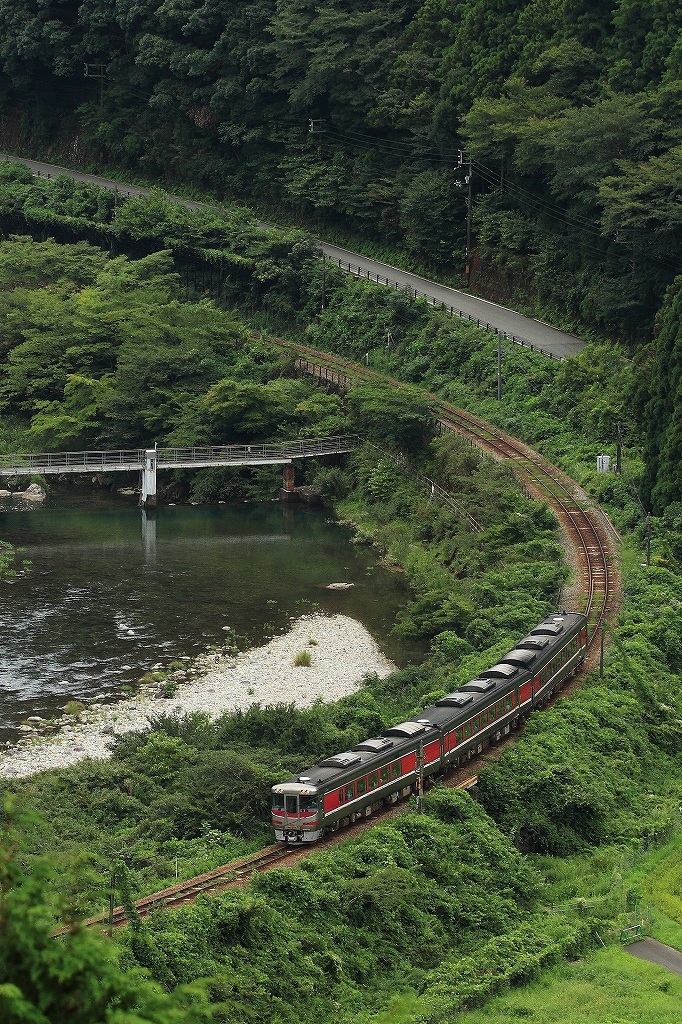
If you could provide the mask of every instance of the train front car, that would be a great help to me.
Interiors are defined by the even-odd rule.
[[[316,788],[304,782],[291,781],[272,786],[272,821],[276,840],[291,843],[315,842],[322,836],[322,799]]]

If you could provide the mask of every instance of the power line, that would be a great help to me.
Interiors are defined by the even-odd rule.
[[[482,162],[472,159],[471,166],[487,184],[494,185],[513,200],[540,214],[583,233],[587,233],[606,244],[614,241],[617,245],[627,246],[631,243],[616,237],[611,237],[593,220],[575,213],[570,213],[554,202],[544,199],[516,184],[500,180],[500,175]],[[448,164],[455,160],[460,160],[455,169],[461,167],[461,150],[451,154],[446,151],[436,154],[432,150],[416,148],[414,143],[383,139],[350,129],[343,129],[327,123],[325,129],[331,141],[360,150],[383,153],[404,159],[408,157],[433,163]],[[670,260],[663,256],[652,256],[653,262],[677,272],[682,264]],[[582,239],[581,249],[604,257],[604,249],[591,246]],[[534,229],[546,234],[553,233],[534,224]],[[469,184],[470,172],[465,183]]]

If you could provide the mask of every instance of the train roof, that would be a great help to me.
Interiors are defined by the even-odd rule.
[[[461,685],[457,690],[438,699],[433,706],[426,708],[411,719],[390,727],[381,735],[364,740],[354,745],[350,750],[331,755],[280,786],[303,784],[309,787],[344,784],[344,778],[355,778],[361,765],[369,772],[415,748],[415,740],[430,741],[443,729],[465,721],[481,707],[511,692],[550,657],[555,647],[578,632],[588,622],[583,614],[562,612],[545,618],[505,656],[495,665],[480,672],[477,677]]]
[[[403,755],[406,751],[414,749],[414,738],[424,736],[424,743],[434,738],[438,731],[439,724],[428,719],[423,714],[418,718],[390,727],[384,734],[361,741],[350,749],[325,758],[316,765],[305,770],[297,777],[287,780],[287,784],[294,783],[305,783],[311,787],[324,786],[333,781],[334,785],[343,785],[345,777],[355,777],[360,766],[365,766],[368,772]]]

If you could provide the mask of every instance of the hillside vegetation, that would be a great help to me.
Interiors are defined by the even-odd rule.
[[[112,872],[122,902],[173,881],[175,862],[184,876],[203,871],[268,841],[267,796],[272,782],[421,708],[491,663],[557,601],[565,575],[548,510],[523,496],[505,468],[483,459],[455,437],[434,438],[427,405],[414,387],[357,386],[344,398],[295,377],[265,337],[255,341],[244,317],[249,306],[262,318],[262,299],[250,295],[226,313],[205,297],[187,302],[194,287],[177,276],[171,250],[112,256],[91,245],[13,238],[0,244],[6,348],[0,383],[13,405],[4,443],[140,441],[156,428],[163,438],[229,439],[245,423],[257,436],[314,431],[332,422],[394,452],[462,498],[484,529],[472,535],[464,518],[433,503],[417,477],[368,444],[343,466],[312,466],[311,478],[357,526],[357,541],[377,544],[391,563],[404,566],[413,593],[395,629],[430,641],[430,658],[383,681],[368,677],[358,694],[325,708],[260,707],[210,723],[200,717],[157,720],[153,732],[121,738],[110,762],[95,762],[4,786],[23,810],[5,809],[0,1006],[7,1021],[60,1020],[78,1003],[85,1024],[117,1005],[116,1022],[173,1020],[374,1022],[397,995],[396,1019],[437,1024],[569,956],[588,953],[597,931],[608,943],[631,916],[632,894],[642,890],[648,875],[625,882],[648,848],[664,842],[679,829],[679,635],[670,606],[678,604],[679,556],[674,521],[656,521],[651,568],[628,567],[627,604],[603,678],[529,724],[522,739],[481,777],[478,808],[467,795],[432,793],[424,816],[410,816],[292,871],[268,873],[246,890],[134,926],[106,950],[78,927],[79,917],[106,904]],[[492,401],[491,341],[473,327],[434,314],[405,297],[332,275],[325,318],[317,320],[320,265],[304,251],[297,271],[281,278],[302,303],[289,329],[354,355],[359,338],[370,339],[373,364],[489,408],[574,466],[590,485],[596,439],[606,437],[613,416],[628,413],[604,369],[608,348],[563,365],[533,362],[521,351],[508,354],[503,408]],[[194,482],[194,496],[266,494],[275,481],[226,474]],[[595,478],[624,528],[639,525],[632,477]],[[674,918],[665,937],[676,942],[673,869],[650,899]],[[48,939],[50,924],[60,917],[73,925],[65,941]],[[385,349],[386,315],[394,314],[395,345]],[[628,465],[638,467],[635,426],[629,434]],[[528,371],[532,366],[538,403],[527,403]],[[166,992],[139,980],[142,967]],[[552,387],[560,399],[541,409]]]
[[[682,104],[679,6],[671,0],[605,0],[600,4],[478,1],[454,5],[447,0],[327,0],[268,0],[248,5],[235,2],[141,3],[131,8],[106,1],[80,5],[72,0],[47,8],[33,0],[4,0],[0,6],[2,142],[91,164],[117,166],[152,179],[170,178],[192,187],[245,196],[298,217],[408,252],[417,262],[460,274],[464,264],[466,191],[458,150],[473,158],[476,259],[475,278],[488,289],[510,288],[597,328],[641,343],[667,285],[679,270]]]
[[[0,147],[152,182],[164,181],[195,195],[252,202],[262,211],[462,284],[467,277],[475,289],[592,337],[617,339],[636,364],[638,387],[631,409],[646,440],[647,470],[640,495],[647,510],[659,513],[680,498],[678,405],[679,392],[682,105],[680,7],[669,0],[608,0],[599,4],[469,2],[311,3],[306,0],[266,0],[256,5],[205,2],[138,5],[132,10],[105,2],[79,5],[69,0],[48,10],[33,0],[0,3]],[[140,224],[136,212],[111,211],[112,198],[99,200],[95,211],[73,201],[55,220],[55,206],[17,198],[7,213],[25,213],[45,231],[70,229],[99,242],[103,220],[110,240],[142,250],[154,233],[153,217]],[[278,282],[238,246],[226,258],[222,223],[215,219],[191,245],[185,215],[176,212],[170,237],[180,253],[188,243],[256,293],[273,290],[272,307],[283,307]],[[472,197],[473,252],[465,255],[468,185]],[[234,237],[235,215],[225,233]]]
[[[427,659],[384,680],[368,677],[356,694],[332,705],[260,707],[218,719],[158,717],[151,731],[119,738],[109,759],[4,784],[0,846],[0,1019],[11,1024],[244,1024],[445,1024],[482,1005],[502,1017],[572,1020],[674,1019],[679,986],[633,967],[625,979],[616,944],[622,926],[644,917],[656,935],[682,949],[679,879],[682,723],[682,491],[679,413],[682,282],[679,263],[682,106],[680,10],[671,0],[604,0],[600,3],[376,0],[121,4],[0,0],[0,147],[175,186],[239,205],[195,215],[172,204],[158,188],[145,200],[130,200],[64,179],[37,181],[20,166],[0,167],[0,451],[212,442],[353,431],[367,442],[351,459],[308,468],[309,479],[388,563],[405,571],[411,595],[393,628],[430,646]],[[437,437],[421,386],[491,418],[562,465],[607,507],[623,534],[623,605],[604,664],[572,698],[531,719],[521,737],[481,774],[476,796],[433,790],[422,814],[410,813],[286,871],[271,871],[246,887],[140,922],[108,942],[78,924],[107,903],[110,885],[126,906],[139,894],[236,857],[269,840],[267,802],[270,783],[419,710],[493,661],[560,599],[567,574],[547,507],[526,497],[509,472],[450,437]],[[242,203],[462,283],[469,183],[473,226],[472,287],[579,329],[593,341],[578,358],[558,365],[512,347],[503,352],[503,402],[496,401],[497,360],[491,336],[400,294],[322,270],[312,233],[263,231]],[[344,397],[294,375],[290,360],[268,341],[274,332],[366,362],[403,386],[356,386]],[[179,474],[171,484],[177,497],[207,500],[270,496],[276,476],[249,470]],[[483,529],[473,535],[462,516],[431,501],[415,470],[437,481],[470,508]],[[623,473],[596,474],[596,454],[615,453],[618,438]],[[49,935],[58,920],[70,926],[64,940]]]

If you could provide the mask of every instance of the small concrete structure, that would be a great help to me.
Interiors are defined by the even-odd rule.
[[[156,508],[157,502],[157,483],[156,479],[157,457],[157,449],[146,449],[144,466],[142,470],[142,484],[140,500],[140,505],[145,509],[151,509]]]

